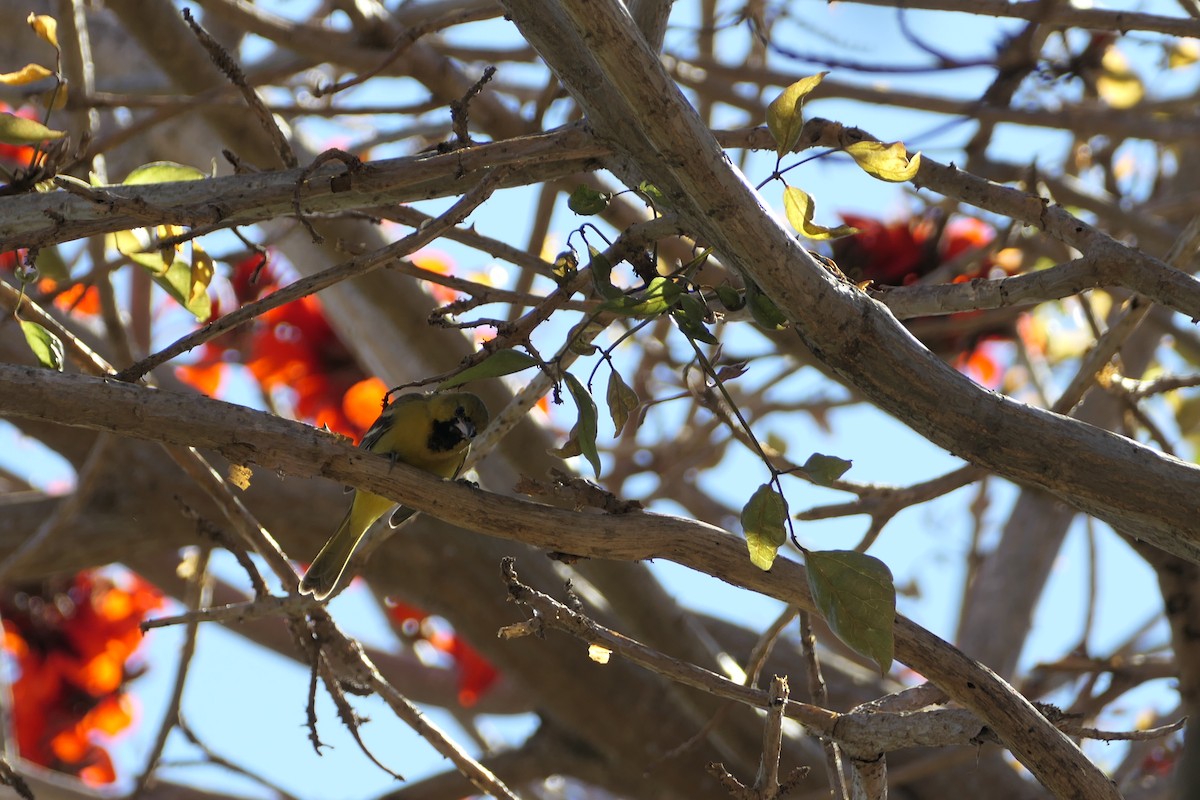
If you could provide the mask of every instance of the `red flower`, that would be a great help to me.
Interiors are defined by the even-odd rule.
[[[404,636],[413,640],[423,640],[447,655],[454,661],[458,674],[458,699],[461,706],[467,708],[474,706],[485,692],[493,686],[500,676],[499,671],[457,633],[428,632],[422,624],[430,615],[420,609],[389,599],[388,614]]]
[[[243,326],[204,345],[197,362],[177,368],[178,377],[204,393],[215,394],[230,361],[242,361],[266,393],[284,389],[295,393],[295,414],[315,424],[354,438],[362,435],[379,414],[386,387],[379,380],[367,377],[327,321],[318,297],[308,296],[266,312],[249,325]],[[235,264],[229,281],[239,306],[252,302],[279,289],[279,281],[268,260],[256,253]],[[214,304],[214,318],[222,314],[219,301]]]
[[[74,775],[93,785],[109,783],[116,779],[110,756],[97,739],[123,731],[132,721],[131,704],[123,688],[131,676],[129,661],[141,640],[140,624],[149,611],[162,605],[159,590],[132,574],[120,586],[90,570],[79,573],[67,583],[58,582],[33,588],[9,589],[0,598],[0,611],[4,619],[4,646],[17,666],[18,678],[12,685],[12,719],[19,753],[28,760]]]

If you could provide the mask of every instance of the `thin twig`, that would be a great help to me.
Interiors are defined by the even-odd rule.
[[[277,154],[285,167],[292,168],[298,166],[298,160],[289,142],[272,115],[256,92],[248,83],[245,74],[234,59],[192,16],[190,9],[186,7],[182,10],[183,17],[200,43],[205,49],[214,65],[218,67],[241,93],[248,106],[268,136]]]
[[[198,622],[192,621],[187,624],[184,631],[184,640],[176,667],[171,696],[159,727],[157,736],[147,756],[142,770],[135,780],[132,796],[137,797],[147,788],[162,757],[170,732],[177,726],[188,674],[195,653],[199,628]],[[207,547],[200,554],[193,574],[189,581],[184,601],[187,606],[194,609],[202,607],[208,603],[211,591],[208,568],[211,552]]]
[[[457,224],[489,197],[503,177],[504,170],[493,170],[448,210],[428,225],[383,248],[299,280],[257,301],[245,305],[225,315],[114,376],[119,380],[130,381],[135,380],[161,364],[273,309],[322,290],[345,280],[363,275],[414,252],[437,238],[445,230]]]

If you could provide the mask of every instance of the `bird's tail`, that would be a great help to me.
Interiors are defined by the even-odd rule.
[[[353,508],[347,512],[335,535],[328,540],[314,559],[303,577],[299,591],[304,594],[312,594],[316,600],[324,600],[334,591],[357,546],[359,537],[353,535],[350,529]]]

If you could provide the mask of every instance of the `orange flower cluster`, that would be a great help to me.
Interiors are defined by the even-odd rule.
[[[329,324],[317,297],[309,296],[266,312],[254,321],[204,345],[197,362],[176,368],[179,378],[207,395],[215,395],[231,362],[242,362],[267,394],[284,388],[294,392],[296,416],[357,439],[378,416],[386,388],[379,379],[367,378]],[[278,290],[280,282],[263,256],[255,254],[235,264],[230,282],[239,307]],[[218,298],[213,301],[213,318],[222,314]]]
[[[967,252],[986,248],[995,238],[995,230],[982,221],[963,217],[952,219],[943,226],[934,217],[922,217],[888,223],[864,216],[842,214],[843,221],[860,230],[858,234],[834,241],[832,248],[835,262],[854,281],[868,281],[881,286],[909,286]],[[1004,371],[988,342],[1012,341],[1018,334],[1009,314],[987,316],[980,312],[963,312],[946,317],[910,320],[908,324],[929,348],[953,363],[955,368],[986,386],[996,388],[1003,381]],[[986,277],[998,267],[1011,274],[1018,266],[1010,261],[1001,264],[989,254],[983,254],[970,268],[950,279],[956,283]]]
[[[833,257],[840,268],[852,279],[890,286],[909,285],[968,250],[983,248],[992,242],[995,232],[989,225],[973,218],[957,218],[946,225],[939,235],[939,224],[929,217],[885,223],[875,219],[851,214],[841,214],[843,221],[861,231],[856,235],[837,240],[833,244]],[[987,275],[994,262],[985,257],[971,274],[958,277],[963,281]]]
[[[12,721],[20,756],[33,762],[77,776],[92,786],[114,782],[115,774],[109,752],[96,740],[122,731],[132,723],[132,705],[123,687],[135,674],[128,664],[142,638],[139,625],[150,611],[162,605],[162,593],[132,573],[119,585],[90,569],[69,579],[37,586],[5,588],[0,598],[5,649],[15,663],[18,677],[12,684]]]
[[[423,624],[430,615],[424,611],[389,599],[388,614],[397,628],[413,641],[422,640],[427,642],[437,650],[448,655],[455,663],[458,673],[458,701],[463,708],[473,707],[487,690],[492,687],[499,677],[499,672],[458,634],[431,631]]]

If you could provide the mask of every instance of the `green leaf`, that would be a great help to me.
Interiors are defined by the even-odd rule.
[[[600,192],[581,184],[571,193],[568,199],[568,207],[577,214],[587,216],[603,212],[607,207],[610,195]]]
[[[805,97],[818,86],[828,72],[824,71],[815,75],[804,78],[790,85],[767,107],[767,126],[777,145],[777,154],[781,157],[792,150],[797,143],[803,127],[802,107]]]
[[[701,321],[682,311],[677,310],[671,313],[680,331],[693,340],[712,345],[719,345],[719,340]]]
[[[577,407],[579,416],[574,435],[577,439],[582,454],[592,466],[596,477],[599,477],[601,466],[596,444],[598,432],[598,411],[595,403],[582,383],[572,373],[565,373],[564,378]]]
[[[60,139],[67,134],[63,131],[53,130],[34,120],[27,119],[8,112],[0,112],[0,143],[15,145],[36,145],[45,141]]]
[[[805,556],[809,583],[817,608],[840,640],[860,654],[876,662],[884,675],[890,667],[894,652],[895,589],[892,575],[887,565],[875,557],[852,551],[808,551]]]
[[[637,188],[639,192],[646,196],[654,207],[661,212],[668,204],[666,196],[653,184],[646,181],[642,181]]]
[[[504,349],[493,353],[479,363],[467,368],[439,384],[439,389],[446,389],[459,386],[473,380],[493,378],[515,373],[540,364],[537,359],[524,352],[512,349]]]
[[[759,325],[768,330],[776,331],[787,329],[789,321],[775,303],[752,281],[747,278],[745,292],[746,304],[752,317]]]
[[[590,258],[589,268],[595,289],[600,296],[610,299],[615,299],[623,297],[623,291],[611,283],[612,264],[608,257],[594,247],[590,245],[588,247]]]
[[[852,461],[842,459],[837,457],[813,453],[802,467],[816,485],[828,486],[839,479],[852,465]]]
[[[852,235],[860,231],[850,225],[842,225],[832,228],[815,224],[812,220],[815,210],[815,204],[810,196],[804,191],[794,187],[787,186],[784,190],[784,203],[785,213],[790,224],[804,237],[815,240],[827,240]]]
[[[678,299],[679,307],[679,312],[689,320],[696,322],[703,322],[708,315],[708,310],[704,303],[693,293],[682,293]]]
[[[65,360],[65,351],[61,340],[43,326],[36,322],[21,320],[20,325],[28,345],[41,366],[63,372]]]
[[[918,173],[921,160],[920,152],[910,156],[902,142],[894,142],[889,144],[873,141],[861,141],[848,146],[846,150],[863,170],[874,177],[889,182],[902,182],[910,180]]]
[[[122,183],[126,185],[137,185],[198,180],[206,178],[205,174],[196,168],[168,161],[160,161],[146,164],[133,169]]]
[[[726,285],[722,285],[715,288],[718,299],[725,308],[729,311],[738,311],[746,306],[745,294],[730,286]]]
[[[165,272],[151,275],[154,281],[178,302],[194,315],[198,322],[205,322],[211,315],[211,299],[207,292],[207,288],[213,274],[212,260],[202,251],[197,253],[194,249],[192,263],[175,258]]]
[[[787,539],[785,524],[787,516],[787,501],[769,484],[764,484],[758,488],[741,512],[741,521],[751,560],[754,565],[764,571],[770,570],[776,557],[778,549]]]
[[[626,384],[622,377],[616,370],[611,370],[606,389],[606,400],[614,427],[614,436],[619,435],[625,427],[630,415],[640,404],[640,400],[636,392]]]
[[[652,279],[645,290],[637,295],[629,296],[623,295],[609,300],[602,306],[605,311],[629,316],[651,317],[663,314],[677,303],[683,290],[679,284],[660,276]]]
[[[696,293],[682,293],[678,300],[678,307],[671,312],[680,330],[691,339],[712,345],[716,345],[720,342],[704,323],[710,316],[708,307],[701,301]]]
[[[67,284],[71,282],[70,270],[66,262],[56,247],[50,247],[37,251],[35,265],[39,275],[53,280],[58,284]]]

